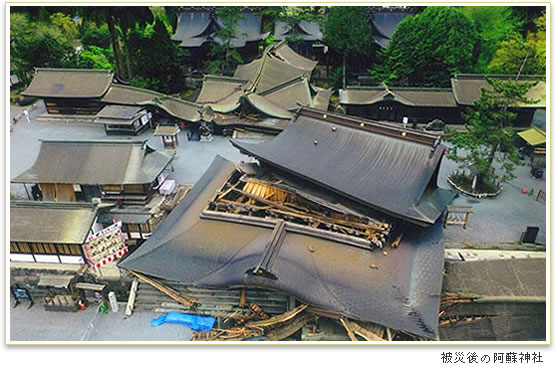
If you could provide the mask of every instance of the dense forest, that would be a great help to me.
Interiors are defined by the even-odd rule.
[[[437,87],[448,86],[451,73],[546,74],[546,16],[542,7],[484,6],[465,6],[461,7],[415,7],[413,14],[403,18],[386,49],[379,49],[374,45],[367,12],[361,7],[266,7],[262,10],[264,30],[270,32],[269,37],[260,42],[259,51],[273,42],[273,24],[277,18],[291,24],[304,19],[319,23],[324,31],[324,42],[332,55],[338,57],[328,72],[328,84],[339,87],[359,75],[369,76],[376,81],[396,85]],[[192,52],[171,41],[177,22],[180,7],[23,7],[11,7],[10,22],[10,47],[11,69],[26,85],[30,80],[35,67],[89,68],[113,70],[121,81],[137,86],[174,94],[182,92],[186,87],[186,75]],[[238,7],[223,7],[218,11],[224,25],[218,32],[223,42],[204,51],[202,66],[204,73],[228,73],[238,64],[243,62],[241,55],[229,42],[240,13]],[[294,35],[288,42],[295,47],[297,42]]]

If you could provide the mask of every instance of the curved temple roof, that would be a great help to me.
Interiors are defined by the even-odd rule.
[[[274,40],[281,41],[288,37],[292,37],[306,41],[316,42],[317,41],[322,41],[323,37],[322,31],[318,23],[305,20],[301,20],[294,25],[288,25],[287,22],[277,19],[275,22]]]
[[[242,151],[270,165],[306,179],[368,206],[420,225],[434,224],[455,195],[452,191],[437,188],[436,177],[445,148],[440,144],[440,138],[420,132],[387,126],[377,122],[304,108],[285,130],[272,140],[257,144],[240,142],[232,139],[232,144]]]
[[[277,279],[254,275],[249,271],[257,266],[271,241],[279,220],[255,224],[201,217],[208,203],[236,170],[236,165],[218,156],[184,199],[169,215],[146,242],[132,254],[119,263],[119,267],[156,277],[180,282],[198,287],[230,287],[255,286],[281,290],[294,295],[302,301],[331,312],[361,320],[371,321],[390,327],[433,338],[437,336],[439,303],[444,259],[441,224],[427,229],[413,229],[405,234],[403,244],[386,257],[380,250],[375,252],[330,239],[306,234],[285,223],[282,239],[277,241],[272,259],[266,269],[272,272]]]
[[[197,122],[201,120],[201,114],[202,108],[200,105],[161,93],[155,91],[129,86],[117,84],[113,84],[106,93],[102,99],[103,102],[108,103],[127,105],[135,105],[146,106],[148,105],[159,108],[176,118],[192,122]]]
[[[103,96],[111,85],[113,78],[113,74],[108,70],[72,69],[37,68],[32,81],[22,94],[27,96],[61,98],[98,98]]]
[[[223,27],[223,24],[215,12],[194,12],[182,11],[179,16],[175,34],[172,36],[172,40],[180,42],[180,47],[190,48],[199,47],[208,42],[214,42],[220,44],[224,42],[218,35],[217,31]],[[262,16],[247,12],[241,14],[241,18],[238,23],[237,28],[238,34],[230,40],[232,46],[238,48],[244,47],[248,42],[257,41],[264,39],[269,35],[261,32],[262,20]]]
[[[122,184],[148,184],[155,180],[156,178],[172,160],[172,156],[160,150],[156,151],[146,145],[146,141],[140,140],[92,140],[86,141],[42,140],[39,154],[33,166],[11,181],[15,183],[47,183],[93,185]]]

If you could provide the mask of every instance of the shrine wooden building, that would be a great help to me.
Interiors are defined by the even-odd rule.
[[[88,236],[92,232],[98,216],[98,208],[96,204],[76,202],[68,203],[25,201],[12,201],[10,207],[10,262],[69,264],[86,264],[83,246]]]
[[[451,80],[451,88],[399,87],[389,86],[384,84],[377,86],[364,86],[348,87],[340,91],[340,104],[346,108],[347,114],[385,121],[402,122],[403,118],[407,117],[410,123],[428,123],[436,119],[442,120],[445,124],[458,125],[464,124],[461,114],[467,108],[472,107],[474,102],[480,98],[482,88],[490,88],[483,74],[454,74]],[[524,104],[518,104],[511,108],[517,115],[514,125],[516,127],[530,127],[535,110],[546,108],[546,84],[542,77],[534,76],[520,76],[519,81],[536,83],[525,96],[532,100],[536,103]],[[491,77],[502,80],[515,79],[515,76],[491,75]]]
[[[13,183],[36,184],[40,190],[40,198],[45,201],[71,202],[80,201],[90,202],[94,198],[115,202],[121,205],[145,205],[165,179],[170,170],[170,164],[174,155],[164,150],[155,150],[149,146],[146,141],[136,140],[132,141],[92,140],[79,141],[43,140],[36,160],[32,167],[12,180]]]

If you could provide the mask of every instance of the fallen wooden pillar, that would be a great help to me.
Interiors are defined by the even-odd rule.
[[[276,315],[268,319],[245,324],[247,328],[260,328],[286,322],[292,319],[297,315],[306,309],[309,305],[301,305],[297,307],[280,315]]]
[[[265,331],[265,335],[269,340],[274,341],[279,341],[284,339],[290,336],[301,329],[306,324],[311,320],[314,319],[314,315],[308,313],[304,313],[296,316],[285,324],[281,324],[277,326]]]
[[[138,278],[143,281],[147,283],[166,295],[180,303],[188,307],[192,307],[196,304],[197,300],[195,299],[186,297],[166,286],[152,279],[151,279],[144,275],[135,272],[130,270],[130,273]]]
[[[341,317],[339,320],[344,327],[351,341],[358,341],[349,324],[349,321],[345,318]]]
[[[138,281],[136,277],[132,283],[128,300],[125,312],[125,316],[129,317],[130,316],[131,316],[133,311],[135,302],[138,285]]]

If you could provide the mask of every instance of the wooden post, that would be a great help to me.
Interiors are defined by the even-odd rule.
[[[470,213],[471,212],[467,211],[465,216],[465,220],[463,225],[463,229],[466,229],[468,222]]]

